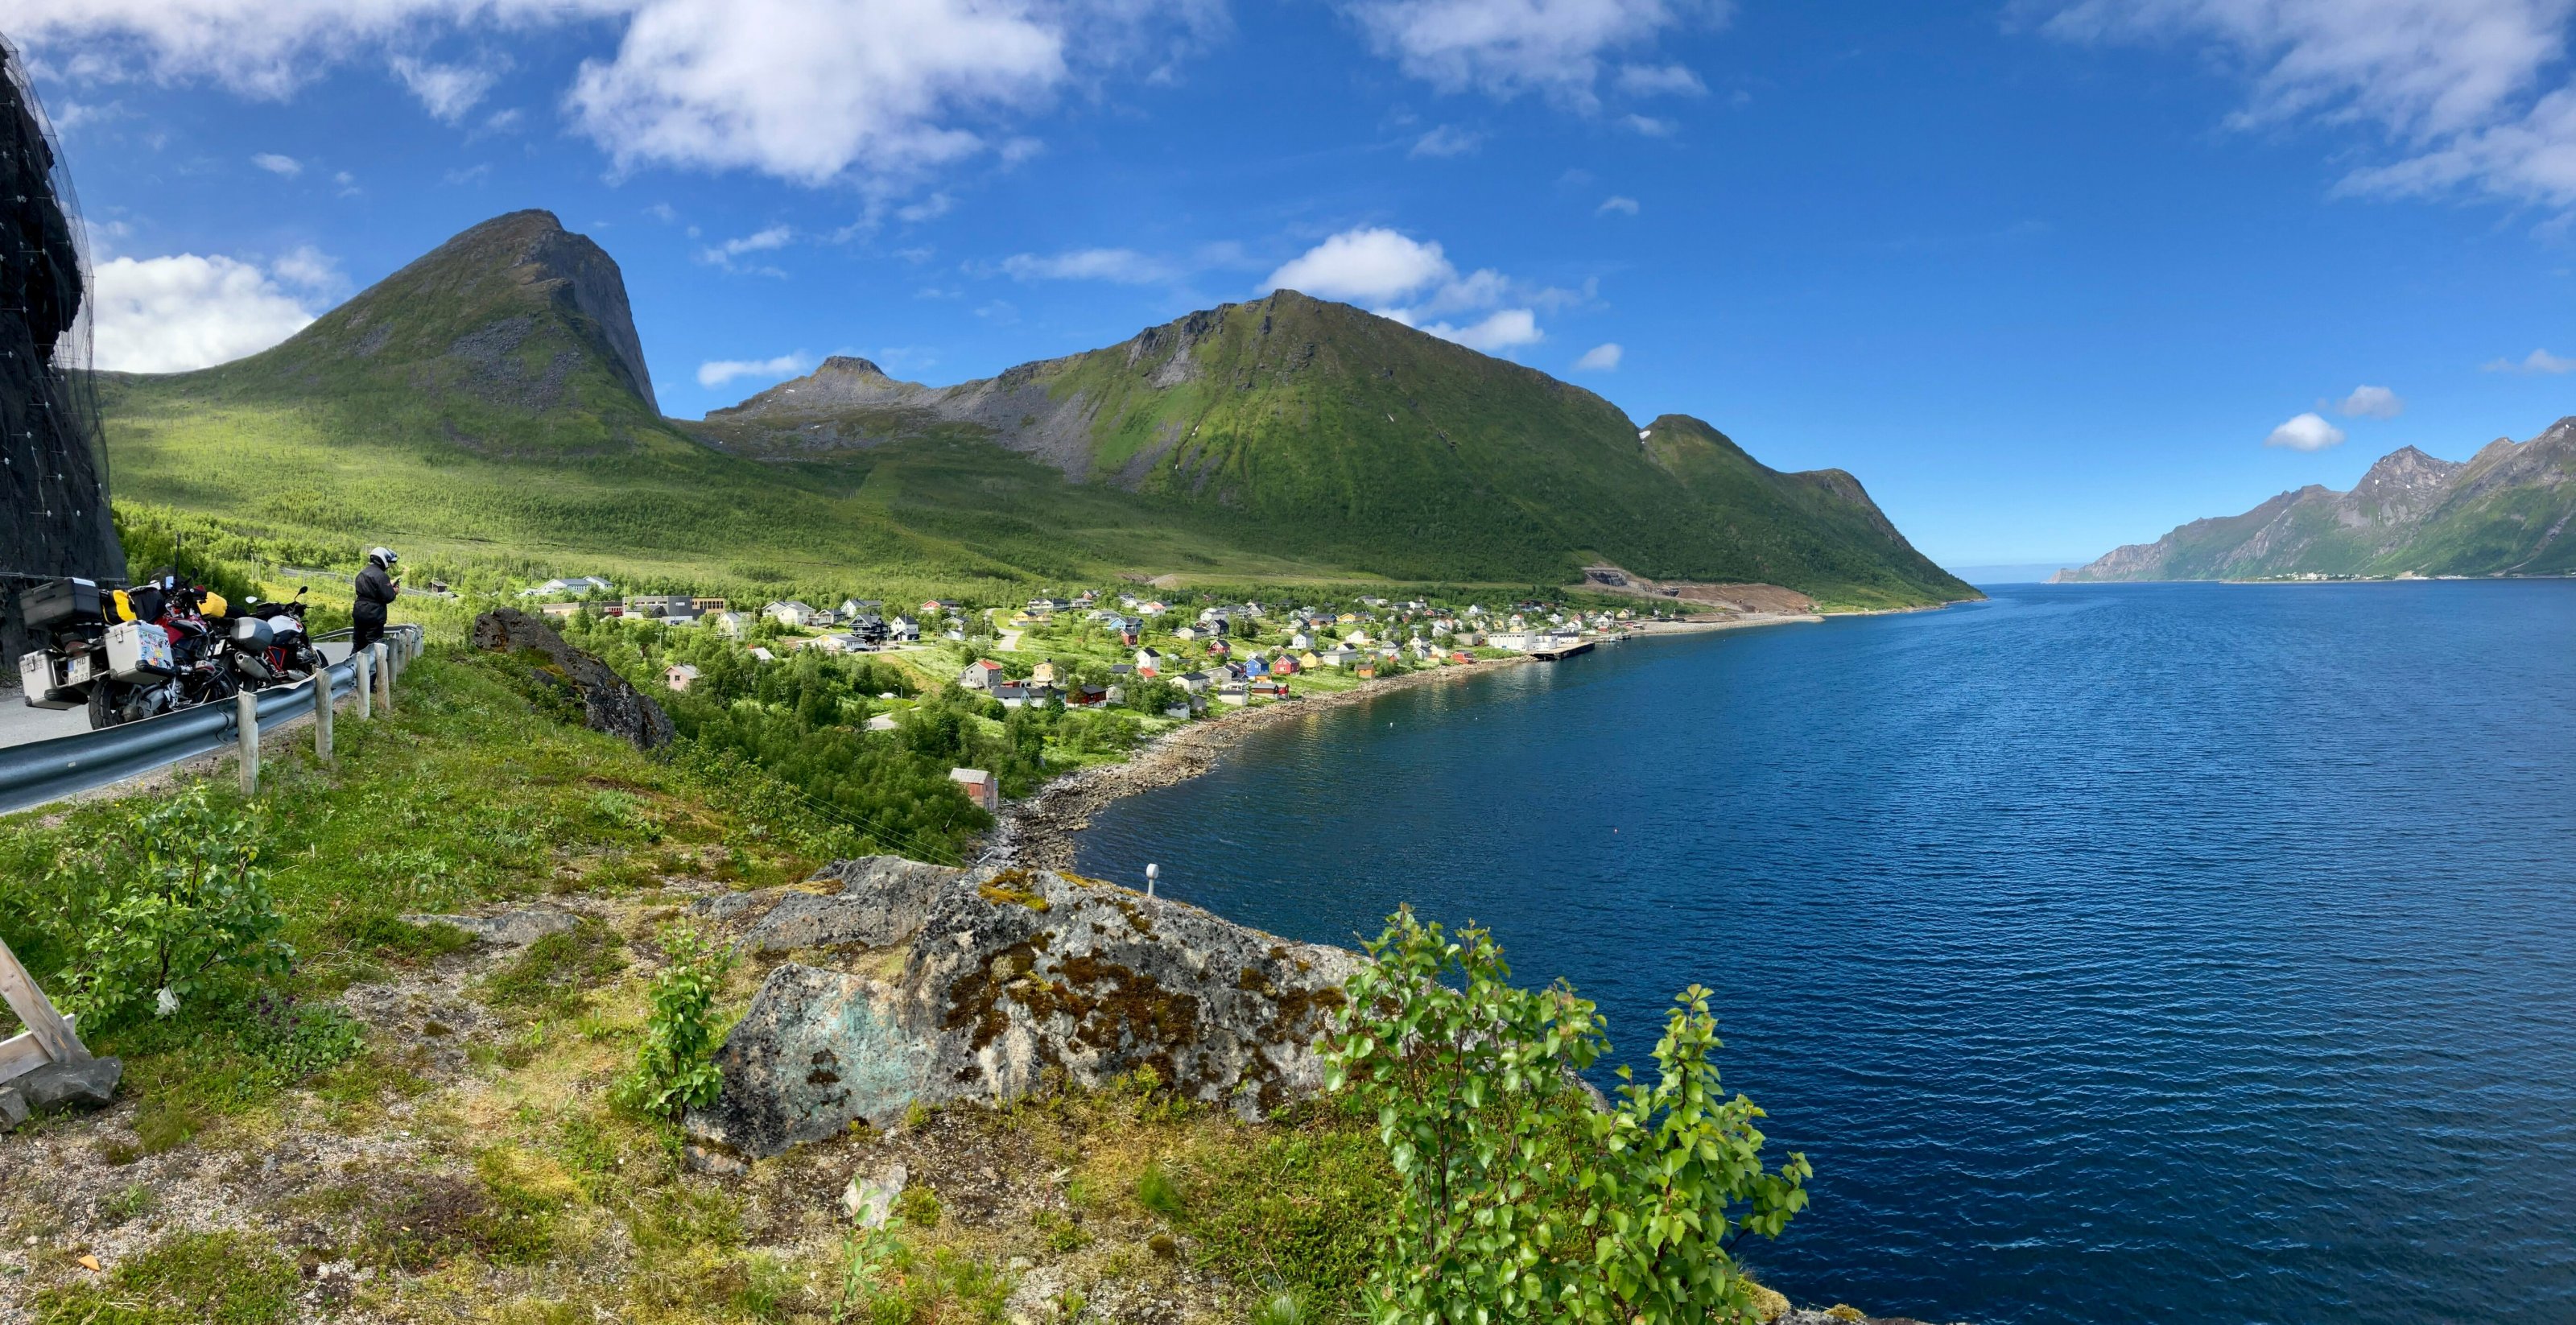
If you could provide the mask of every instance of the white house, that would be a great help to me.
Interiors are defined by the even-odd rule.
[[[1134,666],[1139,673],[1151,674],[1158,670],[1163,659],[1159,651],[1149,647],[1139,648],[1135,656]]]
[[[667,688],[674,691],[687,691],[700,674],[699,669],[688,664],[674,664],[666,668],[665,676]]]
[[[520,597],[544,597],[566,594],[581,596],[615,593],[613,583],[601,578],[581,576],[576,577],[551,579],[540,585],[521,592]]]
[[[769,604],[762,613],[783,625],[793,628],[802,628],[816,623],[818,613],[816,609],[800,601],[788,600]]]
[[[967,665],[958,679],[958,684],[969,689],[988,691],[1002,679],[1003,668],[998,662],[980,659]]]

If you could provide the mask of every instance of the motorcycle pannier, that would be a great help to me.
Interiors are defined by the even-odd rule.
[[[104,634],[110,674],[121,680],[134,680],[146,677],[164,677],[176,674],[175,659],[169,636],[160,626],[147,622],[127,622],[110,627]]]
[[[73,624],[102,621],[101,591],[94,581],[78,578],[65,578],[38,583],[20,593],[21,613],[28,627],[34,630],[51,630]]]
[[[245,616],[232,619],[230,633],[233,642],[254,649],[265,649],[272,643],[274,631],[269,621],[261,618]]]

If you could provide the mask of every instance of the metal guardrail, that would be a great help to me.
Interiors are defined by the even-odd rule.
[[[133,778],[166,766],[235,746],[239,740],[239,719],[235,703],[213,703],[124,725],[0,749],[0,813],[13,813]],[[354,657],[330,666],[306,683],[256,692],[258,726],[308,715],[315,709],[315,686],[327,679],[334,701],[356,693],[358,662]],[[389,626],[384,638],[398,662],[419,656],[424,641],[420,626]],[[349,633],[344,631],[321,637],[316,643]]]

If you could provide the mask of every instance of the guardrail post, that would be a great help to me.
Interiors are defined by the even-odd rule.
[[[240,776],[242,792],[247,797],[256,795],[258,787],[260,749],[258,699],[255,692],[244,690],[235,695]]]
[[[332,725],[334,716],[333,686],[329,668],[325,666],[314,671],[311,681],[314,691],[314,729],[316,757],[323,766],[330,766],[333,761]]]
[[[386,716],[391,717],[393,710],[392,685],[393,680],[392,651],[386,644],[380,643],[371,646],[376,682],[376,702]]]
[[[366,650],[352,650],[351,659],[354,664],[353,679],[356,698],[356,717],[363,722],[372,718],[372,700],[373,680],[370,665],[370,653]]]

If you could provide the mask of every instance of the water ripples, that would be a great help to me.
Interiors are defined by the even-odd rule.
[[[1794,1297],[1979,1322],[2576,1320],[2576,583],[2309,586],[2047,586],[1936,614],[1634,643],[1554,667],[1507,668],[1460,685],[1412,690],[1262,734],[1206,777],[1111,806],[1083,837],[1082,869],[1122,880],[1158,860],[1165,890],[1250,924],[1347,944],[1399,904],[1494,926],[1525,982],[1566,976],[1603,1004],[1621,1057],[1642,1057],[1670,994],[1694,980],[1718,991],[1727,1081],[1765,1104],[1776,1145],[1805,1150],[1817,1167],[1814,1209],[1750,1259]]]

